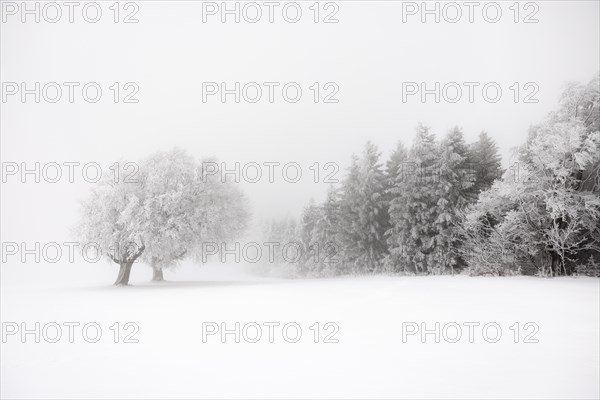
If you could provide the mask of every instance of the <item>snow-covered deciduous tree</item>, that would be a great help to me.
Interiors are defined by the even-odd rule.
[[[173,266],[185,256],[190,255],[202,260],[203,243],[209,242],[221,249],[244,233],[249,216],[245,199],[242,192],[232,182],[222,179],[216,163],[211,158],[199,164],[182,150],[175,149],[169,152],[159,152],[146,159],[142,165],[147,201],[145,206],[148,228],[147,250],[144,258],[154,269],[154,280],[163,280],[162,270]],[[207,173],[207,165],[211,166],[210,173]]]
[[[144,252],[146,248],[144,243],[146,224],[144,209],[146,194],[139,176],[128,178],[121,178],[128,175],[123,167],[126,163],[117,163],[118,173],[104,173],[102,179],[97,183],[88,199],[82,205],[82,215],[80,224],[78,228],[78,235],[83,243],[96,246],[102,255],[120,265],[115,285],[127,285],[132,266]]]
[[[196,186],[197,181],[195,176],[196,166],[194,159],[178,148],[168,152],[157,152],[141,162],[140,168],[146,200],[143,207],[145,226],[144,233],[146,250],[141,258],[153,268],[153,281],[163,281],[163,269],[173,266],[186,255],[205,223],[205,218],[198,213],[196,208],[202,194]]]
[[[213,172],[207,173],[207,165],[215,166],[217,164],[213,159],[203,160],[197,171],[196,180],[196,185],[198,194],[197,198],[201,200],[198,204],[199,209],[204,209],[208,222],[206,226],[205,234],[207,239],[212,240],[230,241],[239,238],[244,232],[247,227],[250,215],[248,209],[247,201],[243,193],[234,181],[230,179],[223,179],[227,176],[218,168],[218,173]]]
[[[205,241],[229,241],[242,234],[246,226],[248,215],[243,195],[231,182],[223,182],[213,175],[207,176],[206,171],[182,150],[175,149],[168,152],[157,152],[139,163],[139,172],[134,179],[115,180],[112,176],[125,176],[122,170],[120,174],[109,174],[94,188],[90,197],[85,201],[79,229],[80,236],[84,241],[97,243],[102,252],[121,266],[115,285],[127,285],[132,265],[136,261],[143,260],[153,268],[153,280],[163,280],[163,268],[172,267],[186,255],[199,255]]]
[[[596,130],[598,125],[598,91],[582,85],[569,87],[562,97],[560,111],[550,114],[543,123],[531,129],[528,140],[517,153],[516,162],[503,174],[503,179],[481,194],[480,199],[467,213],[464,224],[466,241],[470,254],[475,256],[470,264],[471,269],[479,273],[487,273],[485,266],[477,264],[478,253],[503,250],[502,254],[498,253],[489,270],[498,271],[510,264],[504,256],[508,255],[514,270],[529,269],[546,276],[573,274],[576,265],[589,257],[600,259],[600,184],[600,132]]]
[[[558,110],[550,115],[550,119],[557,121],[566,121],[576,119],[580,121],[590,132],[600,131],[600,75],[597,75],[586,84],[575,82],[571,82],[566,85],[560,99],[560,105]]]
[[[490,189],[482,192],[477,203],[470,206],[460,214],[460,219],[456,226],[457,230],[457,235],[460,239],[461,244],[456,250],[466,262],[468,266],[468,272],[472,275],[485,275],[502,276],[520,273],[530,267],[531,261],[529,255],[538,245],[526,241],[531,239],[519,234],[518,226],[510,221],[519,222],[520,215],[515,211],[515,207],[511,204],[501,195],[503,191],[502,182],[498,181]]]
[[[144,207],[146,222],[146,251],[142,259],[153,267],[153,281],[163,281],[163,269],[174,266],[187,255],[199,256],[203,247],[201,243],[209,241],[215,243],[220,248],[241,235],[246,227],[248,216],[243,195],[232,183],[221,179],[219,173],[213,169],[210,174],[206,173],[205,166],[208,161],[198,165],[193,158],[181,150],[175,149],[168,152],[157,152],[143,161],[140,168],[146,194],[146,202]]]
[[[197,261],[205,260],[207,256],[203,254],[204,244],[209,243],[217,245],[218,249],[222,250],[229,244],[243,236],[246,230],[250,216],[246,198],[235,182],[222,178],[226,176],[221,173],[218,163],[213,159],[204,159],[196,169],[194,184],[194,194],[195,202],[193,217],[196,221],[202,221],[199,230],[196,234],[191,252]]]
[[[545,251],[550,257],[549,268],[543,268],[547,263],[542,263],[542,272],[551,275],[572,274],[572,266],[568,265],[582,251],[600,252],[600,205],[599,190],[584,190],[583,181],[583,172],[595,167],[597,172],[600,159],[600,132],[590,132],[580,118],[562,122],[551,119],[536,127],[526,149],[522,154],[519,166],[524,165],[525,175],[525,182],[518,182],[515,186],[515,198],[531,229],[537,231]]]

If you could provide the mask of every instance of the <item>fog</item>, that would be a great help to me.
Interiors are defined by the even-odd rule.
[[[68,22],[66,12],[58,23],[34,22],[32,16],[22,24],[20,14],[3,16],[6,20],[1,26],[1,81],[27,84],[32,89],[35,82],[78,82],[73,103],[67,101],[67,89],[58,103],[36,102],[31,94],[23,104],[18,93],[1,102],[1,161],[33,163],[96,162],[106,166],[118,160],[135,161],[157,150],[180,147],[197,157],[216,157],[233,169],[233,163],[298,162],[304,174],[298,183],[288,183],[276,168],[274,183],[267,182],[265,168],[259,184],[241,179],[255,219],[296,215],[311,198],[322,200],[328,186],[321,176],[317,184],[309,167],[318,162],[324,175],[323,164],[331,162],[340,168],[333,178],[342,179],[352,153],[360,152],[367,139],[377,144],[386,158],[399,140],[409,144],[419,121],[430,126],[440,136],[456,124],[464,129],[466,139],[472,141],[484,129],[497,141],[507,164],[511,148],[523,142],[529,127],[555,107],[564,81],[587,81],[599,70],[598,2],[549,1],[537,3],[536,23],[513,23],[514,13],[503,2],[500,22],[486,23],[479,8],[474,11],[474,22],[469,24],[465,7],[460,22],[435,21],[432,15],[422,24],[420,14],[403,16],[402,2],[338,2],[337,23],[314,23],[310,4],[302,2],[303,18],[297,23],[287,23],[276,9],[273,23],[268,22],[266,13],[258,23],[234,22],[233,15],[221,24],[220,14],[203,16],[203,2],[138,2],[137,23],[115,23],[108,3],[102,3],[103,16],[98,23],[87,23],[76,9],[73,23]],[[35,239],[58,240],[68,237],[68,227],[77,220],[77,202],[92,186],[78,177],[72,185],[64,176],[58,183],[34,183],[31,175],[23,185],[19,174],[7,177],[2,189],[2,236],[7,240]],[[436,82],[478,82],[473,103],[468,101],[466,87],[459,102],[435,102],[432,95],[423,104],[418,93],[402,102],[403,82],[425,82],[431,90]],[[223,104],[218,94],[202,101],[203,82],[226,83],[229,90],[238,82],[279,82],[273,103],[268,102],[266,87],[259,102],[234,101],[231,94]],[[109,87],[119,81],[121,98],[132,91],[122,86],[129,81],[137,84],[136,103],[115,103]],[[321,99],[330,92],[322,86],[331,81],[339,87],[334,103],[314,102],[310,86],[319,81]],[[510,86],[518,81],[522,97],[532,91],[523,87],[527,82],[537,84],[536,103],[515,102]],[[104,91],[97,104],[83,101],[80,88],[87,82],[97,82]],[[283,100],[280,88],[288,82],[296,82],[303,89],[302,99],[294,104]],[[502,98],[494,104],[484,100],[480,87],[494,81],[503,89]],[[520,21],[533,11],[521,8]],[[121,9],[121,20],[133,10]],[[321,9],[321,20],[333,10]]]

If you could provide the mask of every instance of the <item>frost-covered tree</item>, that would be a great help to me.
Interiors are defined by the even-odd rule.
[[[482,193],[478,202],[467,213],[464,224],[466,241],[470,256],[470,269],[476,273],[487,273],[505,270],[507,265],[512,265],[514,269],[532,270],[544,275],[563,275],[573,273],[576,263],[592,258],[600,259],[600,202],[599,197],[600,133],[596,129],[598,97],[589,97],[588,86],[581,85],[577,91],[571,88],[563,95],[559,112],[551,113],[543,123],[532,128],[527,141],[517,153],[516,163],[489,190]],[[496,252],[496,257],[483,265],[478,262],[482,253]],[[576,105],[587,97],[584,114]]]
[[[387,184],[387,187],[390,188],[394,187],[398,177],[398,173],[402,173],[401,168],[406,161],[408,156],[408,152],[406,148],[403,143],[399,141],[396,148],[390,156],[390,159],[386,163],[386,168],[385,172]]]
[[[387,234],[387,238],[390,251],[390,262],[395,270],[402,270],[406,272],[427,273],[433,266],[431,256],[436,247],[437,234],[438,202],[440,196],[439,149],[435,137],[428,127],[419,124],[414,142],[410,150],[407,160],[402,167],[397,179],[395,187],[391,190],[394,195],[389,208],[391,227]]]
[[[196,170],[195,185],[196,204],[194,210],[195,214],[194,219],[203,222],[192,247],[191,252],[197,260],[207,259],[202,253],[203,249],[203,243],[212,243],[217,244],[219,249],[226,247],[245,233],[250,216],[246,198],[235,182],[228,180],[224,180],[218,166],[214,159],[205,159]]]
[[[387,188],[385,175],[380,162],[380,152],[374,144],[368,141],[362,154],[359,177],[360,181],[359,192],[359,227],[360,239],[357,244],[363,255],[357,261],[362,264],[367,272],[372,272],[381,266],[381,262],[387,253],[387,247],[384,236],[389,227],[389,217],[385,194]]]
[[[306,272],[303,268],[305,245],[302,239],[303,234],[302,229],[302,219],[299,225],[294,218],[286,218],[270,220],[264,224],[262,236],[263,245],[266,249],[260,261],[261,265],[263,271],[275,272],[275,268],[279,276],[283,270],[284,275],[291,275],[306,276]]]
[[[296,266],[296,275],[306,277],[315,275],[315,270],[317,269],[315,259],[317,250],[313,247],[314,243],[314,232],[319,216],[319,208],[312,199],[304,208],[299,222],[298,239],[298,243],[301,248],[302,255]]]
[[[188,254],[195,255],[200,259],[203,242],[209,241],[217,244],[218,248],[240,236],[245,229],[248,216],[243,195],[231,182],[223,182],[217,173],[206,174],[205,163],[198,165],[193,158],[181,150],[175,149],[168,152],[158,152],[144,160],[141,165],[142,176],[146,193],[145,214],[147,225],[145,236],[147,249],[142,259],[153,267],[153,281],[163,281],[163,269],[174,266]]]
[[[124,167],[125,163],[116,163],[118,173],[104,173],[101,181],[97,183],[88,199],[82,203],[82,215],[80,224],[78,228],[78,234],[83,243],[97,246],[102,255],[120,265],[115,285],[127,285],[132,266],[144,252],[146,248],[144,240],[146,227],[144,208],[146,200],[146,193],[142,182],[138,176],[122,179],[127,175]]]
[[[542,260],[542,272],[552,275],[572,274],[572,266],[569,261],[574,261],[579,253],[586,250],[596,252],[600,251],[600,199],[598,190],[584,190],[583,172],[595,167],[597,176],[600,157],[600,132],[590,132],[579,118],[564,122],[549,120],[537,127],[527,146],[527,150],[522,153],[517,182],[511,185],[513,198],[520,207],[520,211],[528,222],[528,226],[550,257],[549,269]]]
[[[457,238],[456,227],[460,212],[473,199],[472,190],[474,182],[469,163],[469,151],[462,132],[459,128],[455,127],[449,132],[440,144],[439,177],[436,224],[436,247],[433,253],[433,260],[437,263],[436,267],[441,273],[449,270],[453,273],[455,268],[461,264],[459,254],[455,251],[459,244]]]
[[[201,252],[203,240],[222,241],[231,240],[241,233],[246,225],[247,215],[244,198],[240,191],[228,182],[222,182],[212,176],[208,177],[202,167],[183,151],[175,149],[169,152],[158,152],[142,161],[137,175],[134,180],[116,180],[111,176],[124,176],[123,172],[109,175],[94,188],[90,197],[84,202],[79,232],[84,241],[97,243],[103,253],[121,266],[115,285],[127,285],[132,265],[135,261],[143,260],[153,267],[153,280],[162,280],[162,270],[174,265],[187,254],[197,255]]]
[[[580,121],[590,132],[600,131],[600,75],[596,75],[593,79],[586,84],[575,82],[571,82],[567,84],[561,96],[559,109],[548,118],[556,121],[566,121],[576,119]]]
[[[168,152],[157,152],[141,162],[140,168],[145,193],[144,214],[145,225],[144,234],[147,249],[141,258],[153,268],[153,281],[163,281],[163,269],[173,266],[186,255],[205,223],[205,217],[200,215],[196,211],[201,194],[197,185],[195,160],[180,149],[175,149]]]
[[[360,176],[359,158],[353,153],[347,175],[342,182],[340,192],[340,203],[339,207],[340,211],[339,237],[340,241],[340,257],[345,269],[352,273],[356,268],[355,262],[361,255],[360,251],[354,246],[358,238],[358,232],[360,228],[358,221],[359,210]]]
[[[497,146],[495,142],[486,132],[482,132],[479,136],[478,140],[470,146],[469,162],[472,173],[472,178],[474,178],[474,184],[471,192],[474,198],[481,192],[490,188],[495,180],[500,178],[502,174],[501,163],[501,157]]]
[[[403,175],[407,172],[405,170],[408,160],[408,150],[400,140],[395,148],[386,164],[385,174],[386,178],[386,186],[384,194],[385,206],[388,216],[388,230],[384,234],[384,240],[386,240],[386,246],[388,245],[387,238],[389,231],[393,226],[390,215],[390,209],[392,204],[392,200],[398,195],[395,191],[397,183],[403,179]],[[393,254],[394,250],[388,248],[388,253],[383,262],[383,269],[388,272],[397,272],[400,264],[396,256]]]
[[[389,220],[385,196],[386,186],[386,177],[379,159],[380,154],[376,146],[368,141],[360,158],[353,156],[348,175],[344,181],[341,189],[340,212],[340,236],[341,251],[340,255],[349,268],[357,272],[372,272],[379,268],[387,252],[387,247],[383,236],[389,225]]]
[[[319,277],[327,277],[345,273],[341,250],[339,235],[340,229],[340,193],[338,188],[331,187],[328,192],[325,202],[316,209],[316,220],[312,227],[310,241],[310,252],[305,264],[308,266],[310,276]]]

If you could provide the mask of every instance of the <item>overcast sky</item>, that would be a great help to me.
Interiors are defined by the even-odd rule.
[[[294,25],[283,20],[280,6],[274,13],[275,23],[269,23],[265,14],[258,23],[221,23],[219,13],[203,24],[202,1],[168,2],[138,2],[135,24],[113,23],[110,2],[102,2],[102,19],[94,24],[83,21],[80,10],[75,10],[75,23],[69,23],[65,14],[58,23],[20,21],[20,15],[5,15],[0,31],[1,82],[82,82],[98,82],[104,91],[101,100],[93,105],[84,101],[78,88],[72,105],[64,97],[57,103],[27,101],[22,104],[17,94],[1,104],[1,157],[3,162],[98,162],[105,165],[118,160],[134,161],[154,151],[180,147],[199,157],[215,156],[226,162],[299,162],[304,176],[299,183],[286,183],[276,168],[275,183],[244,184],[255,218],[297,216],[310,198],[322,199],[328,184],[313,182],[311,164],[333,162],[341,167],[336,177],[342,179],[352,153],[360,152],[367,139],[377,144],[386,158],[399,139],[410,145],[418,121],[430,126],[440,136],[455,125],[461,126],[470,142],[484,129],[496,140],[504,155],[524,140],[529,126],[556,107],[558,96],[565,81],[589,81],[599,70],[599,6],[597,1],[536,1],[539,10],[520,7],[520,21],[533,11],[539,23],[514,23],[510,2],[501,2],[503,15],[498,23],[485,22],[480,6],[474,13],[475,23],[469,23],[467,14],[458,23],[420,21],[420,14],[408,16],[406,24],[402,20],[402,2],[338,1],[337,24],[313,23],[312,2],[301,2],[302,18]],[[65,240],[68,226],[76,222],[78,201],[91,187],[83,181],[22,184],[13,176],[2,188],[2,241]],[[275,103],[268,103],[266,89],[258,103],[220,101],[218,95],[202,102],[202,82],[242,82],[297,82],[304,92],[298,103],[288,103],[281,97],[281,86],[275,90]],[[475,102],[468,102],[466,89],[460,102],[421,102],[419,95],[402,102],[403,82],[426,82],[432,88],[435,82],[497,82],[503,91],[501,100],[493,104],[482,99],[481,86],[475,89]],[[138,104],[113,103],[109,85],[134,81],[139,87]],[[337,103],[313,103],[310,85],[319,81],[322,97],[330,91],[322,87],[330,81],[338,85]],[[534,104],[514,103],[510,86],[519,81],[522,97],[531,91],[522,86],[531,81],[539,87]],[[320,20],[335,8],[320,9]],[[134,10],[121,10],[120,18]]]

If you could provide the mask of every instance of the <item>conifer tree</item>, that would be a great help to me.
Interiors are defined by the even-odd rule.
[[[340,228],[340,193],[338,188],[331,187],[328,192],[327,197],[323,205],[319,207],[317,221],[314,227],[313,234],[311,240],[312,257],[311,261],[315,264],[312,273],[315,276],[331,276],[341,274],[345,272],[343,263],[341,257],[342,256],[339,236]]]
[[[395,187],[391,190],[395,197],[391,201],[389,213],[392,226],[388,234],[388,242],[391,254],[391,262],[397,264],[396,268],[418,273],[427,273],[433,265],[430,258],[436,246],[439,190],[439,150],[434,136],[427,127],[420,124],[417,129],[416,137],[409,153],[408,160],[403,166]]]
[[[479,136],[478,141],[471,146],[469,163],[472,171],[472,178],[474,178],[474,184],[470,193],[476,198],[479,193],[490,188],[495,180],[499,179],[502,176],[501,159],[498,148],[494,140],[490,138],[486,132],[482,132]]]
[[[457,238],[456,225],[458,221],[460,212],[472,200],[471,191],[474,184],[471,178],[469,168],[469,152],[462,131],[456,127],[450,130],[440,145],[440,179],[437,205],[438,207],[436,224],[437,228],[436,248],[434,254],[437,266],[441,272],[454,271],[455,267],[462,263],[455,250],[459,245]]]
[[[358,209],[360,238],[357,244],[362,253],[360,261],[368,273],[377,269],[387,252],[387,246],[383,237],[389,226],[389,215],[385,197],[386,183],[386,178],[380,162],[380,153],[374,144],[367,142],[362,156],[359,174],[359,180],[360,184]]]

